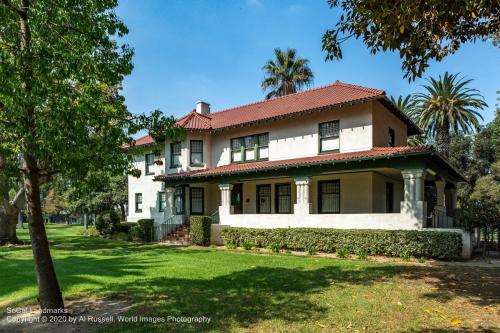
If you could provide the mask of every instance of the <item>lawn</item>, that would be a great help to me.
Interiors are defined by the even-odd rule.
[[[66,300],[96,296],[112,296],[130,299],[134,305],[129,314],[159,316],[178,315],[211,317],[211,324],[124,324],[104,328],[104,332],[154,332],[177,331],[195,332],[204,331],[218,332],[222,331],[279,332],[285,331],[314,332],[332,331],[343,332],[437,332],[451,330],[469,331],[500,330],[500,270],[491,268],[443,267],[427,264],[364,261],[281,255],[260,254],[249,251],[234,251],[195,247],[179,248],[156,245],[143,245],[77,235],[80,226],[51,226],[48,231],[57,273]],[[37,289],[30,248],[0,248],[0,317],[4,315],[7,306],[36,303]]]

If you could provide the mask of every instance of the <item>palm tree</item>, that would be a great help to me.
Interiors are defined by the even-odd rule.
[[[397,99],[392,96],[390,98],[391,102],[395,105],[411,119],[414,123],[418,124],[420,119],[420,110],[418,104],[413,95],[408,95],[404,97],[400,95]],[[413,135],[407,139],[408,145],[413,146],[417,146],[425,144],[425,135]]]
[[[479,130],[479,123],[478,118],[483,119],[481,115],[478,111],[483,109],[487,106],[482,95],[480,95],[478,90],[466,87],[473,81],[464,77],[458,77],[459,74],[450,74],[446,72],[443,77],[439,76],[438,79],[432,78],[427,80],[429,84],[423,86],[427,92],[416,94],[416,100],[419,105],[420,111],[420,121],[419,125],[425,129],[426,134],[434,136],[437,149],[443,156],[448,157],[448,152],[450,140],[450,132],[456,133],[461,132],[465,134]]]
[[[266,95],[266,99],[282,96],[294,93],[301,90],[304,86],[308,86],[312,83],[314,76],[309,66],[309,60],[295,57],[297,52],[295,49],[287,49],[285,52],[278,48],[277,47],[274,51],[276,59],[274,60],[268,60],[262,69],[265,71],[266,75],[261,85],[263,90],[271,89],[269,93]]]

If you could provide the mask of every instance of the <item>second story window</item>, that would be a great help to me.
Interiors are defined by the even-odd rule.
[[[394,129],[390,128],[388,130],[388,139],[387,146],[390,147],[394,147],[395,145],[395,133]]]
[[[135,196],[135,212],[140,213],[142,212],[142,193],[136,193]]]
[[[231,139],[231,162],[235,163],[244,162],[254,161],[259,160],[267,160],[269,157],[269,136],[267,132],[262,134],[254,135]]]
[[[339,140],[339,121],[329,121],[331,122],[319,123],[319,149],[320,153],[338,152],[340,147]]]
[[[145,173],[146,175],[150,175],[154,174],[154,165],[155,155],[154,153],[150,153],[145,155]]]
[[[179,142],[175,143],[172,143],[171,146],[171,155],[170,166],[171,168],[180,167],[181,165],[181,143]]]
[[[191,140],[190,143],[190,164],[193,165],[199,165],[203,164],[203,141],[201,140]]]

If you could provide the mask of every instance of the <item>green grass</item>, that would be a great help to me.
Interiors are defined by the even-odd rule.
[[[177,331],[193,332],[206,331],[216,332],[225,331],[276,332],[288,331],[309,332],[336,331],[341,332],[420,331],[457,329],[471,330],[485,328],[496,330],[500,319],[499,270],[457,267],[441,267],[404,263],[381,263],[362,260],[333,259],[257,253],[253,251],[232,251],[197,247],[179,248],[156,245],[144,245],[77,235],[80,226],[63,226],[49,225],[48,231],[58,278],[66,300],[97,296],[114,296],[130,298],[135,306],[129,313],[147,316],[209,316],[213,320],[208,325],[186,324],[131,324],[106,327],[104,332],[154,332]],[[7,306],[35,303],[37,293],[31,248],[0,248],[0,317],[4,314]],[[27,240],[27,234],[22,231],[21,236]]]

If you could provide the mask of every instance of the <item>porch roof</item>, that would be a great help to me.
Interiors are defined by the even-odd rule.
[[[155,181],[163,181],[169,183],[176,183],[200,181],[207,179],[250,174],[267,173],[271,171],[283,170],[287,170],[287,174],[294,170],[315,167],[332,167],[341,163],[345,164],[353,164],[351,162],[373,161],[405,159],[418,156],[422,163],[426,156],[436,166],[456,181],[461,181],[465,180],[462,175],[458,172],[430,146],[401,146],[399,147],[375,147],[370,150],[344,153],[323,154],[315,156],[283,160],[269,161],[261,161],[249,163],[241,163],[225,165],[201,170],[192,171],[159,175],[154,178]],[[386,167],[392,167],[397,168],[404,164],[384,163]],[[414,160],[408,165],[416,167],[424,167],[423,163],[414,164]],[[342,167],[345,169],[353,168],[353,165],[346,167]],[[359,164],[355,168],[360,168]]]

